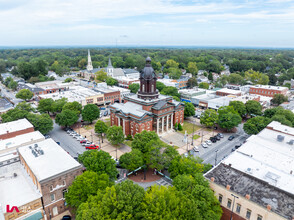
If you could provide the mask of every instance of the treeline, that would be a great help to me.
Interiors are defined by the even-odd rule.
[[[94,68],[107,66],[109,57],[111,57],[113,66],[124,68],[133,68],[137,67],[139,71],[145,66],[145,58],[149,55],[152,59],[152,66],[158,72],[170,73],[175,79],[181,74],[180,69],[184,69],[195,73],[199,70],[205,70],[208,72],[213,72],[220,73],[224,68],[224,64],[229,66],[231,72],[236,72],[242,75],[245,71],[252,70],[257,71],[271,75],[281,71],[283,80],[290,79],[292,75],[287,74],[288,70],[293,67],[294,50],[288,50],[228,49],[156,49],[122,48],[118,49],[112,48],[92,48],[91,53],[92,61]],[[0,50],[0,72],[5,72],[7,68],[18,66],[13,71],[14,74],[27,79],[45,74],[49,69],[61,75],[67,72],[71,69],[77,70],[85,68],[87,63],[87,48],[67,48],[65,49],[17,49]]]

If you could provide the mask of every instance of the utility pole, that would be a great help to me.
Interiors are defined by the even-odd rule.
[[[217,154],[218,150],[215,150],[216,155],[215,158],[215,167],[217,163]]]
[[[234,219],[232,217],[234,208],[235,198],[239,199],[238,198],[240,197],[233,195],[235,194],[230,194],[234,197],[233,202],[233,206],[232,207],[230,220]]]

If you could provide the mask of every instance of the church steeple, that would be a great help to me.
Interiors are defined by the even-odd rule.
[[[88,50],[88,60],[87,69],[88,71],[92,71],[93,69],[91,58],[90,54],[90,50]]]
[[[146,64],[144,68],[140,74],[140,90],[138,93],[138,98],[145,99],[153,99],[158,98],[159,94],[157,89],[156,88],[156,84],[157,78],[153,68],[152,67],[151,63],[151,59],[152,58],[148,57],[146,59]]]
[[[112,67],[112,65],[111,58],[109,56],[108,67]]]
[[[114,69],[111,62],[111,58],[109,56],[109,59],[107,69],[107,75],[113,77]]]

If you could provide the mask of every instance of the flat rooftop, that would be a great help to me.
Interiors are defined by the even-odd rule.
[[[142,105],[137,104],[130,102],[126,102],[128,103],[114,103],[114,104],[110,106],[117,109],[121,111],[125,114],[132,114],[141,117],[148,113],[148,111],[143,110]]]
[[[183,89],[179,90],[179,93],[182,94],[193,95],[193,94],[206,91],[206,89],[198,88],[195,88],[191,89]]]
[[[26,172],[20,162],[18,162],[6,166],[0,167],[0,203],[2,208],[2,212],[6,214],[6,205],[15,206],[19,207],[37,199],[41,198],[41,194],[33,183],[31,179]]]
[[[13,108],[13,104],[9,102],[6,98],[0,98],[0,112],[2,111],[6,111],[12,108]]]
[[[23,157],[27,164],[35,175],[39,182],[41,181],[59,174],[82,166],[56,143],[53,139],[50,138],[36,143],[38,146],[37,148],[39,152],[43,151],[43,154],[35,153],[37,156],[34,155],[30,146],[34,149],[35,144],[29,145],[22,147],[18,148],[19,154]]]
[[[39,141],[44,140],[45,140],[45,138],[39,131],[36,131],[32,132],[20,135],[17,136],[12,138],[1,140],[0,141],[0,152],[6,150],[13,150],[17,148],[18,147],[22,146]]]
[[[284,90],[288,90],[288,88],[286,87],[279,86],[265,85],[253,85],[251,86],[250,87],[250,88],[254,88],[258,89],[259,88],[273,90],[278,90],[282,91]]]
[[[10,133],[14,132],[19,131],[30,128],[33,128],[33,125],[26,119],[20,119],[18,120],[1,124],[0,125],[0,135],[6,134],[8,130],[9,134]]]
[[[288,219],[292,219],[293,215],[294,205],[294,195],[286,192],[268,183],[239,170],[222,163],[220,164],[208,172],[204,176],[209,179],[214,178],[214,183],[225,187],[230,184],[230,190],[244,197],[248,194],[250,195],[250,200],[260,205],[265,208],[267,208],[267,204],[271,206],[271,210],[279,215],[284,217]]]
[[[235,95],[237,94],[241,94],[242,93],[241,90],[237,90],[225,88],[223,88],[217,91],[218,92],[227,93]]]
[[[235,169],[261,180],[271,185],[294,195],[294,144],[294,128],[286,126],[274,121],[267,126],[272,129],[266,128],[257,135],[253,135],[247,139],[246,143],[224,160],[223,163],[230,166]]]

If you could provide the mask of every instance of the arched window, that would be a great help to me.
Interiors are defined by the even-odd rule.
[[[142,87],[142,91],[145,92],[145,85],[143,83]]]
[[[151,92],[154,92],[154,85],[152,84],[151,88]]]

